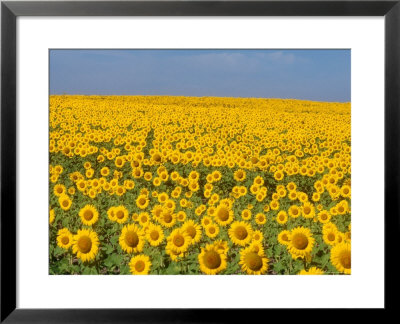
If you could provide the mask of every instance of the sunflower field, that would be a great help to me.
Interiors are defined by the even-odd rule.
[[[87,96],[51,95],[50,99],[49,130],[49,274],[237,274],[351,274],[351,104],[275,99],[194,97],[154,96]]]

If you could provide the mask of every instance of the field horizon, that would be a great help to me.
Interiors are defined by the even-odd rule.
[[[351,101],[324,101],[303,99],[293,98],[263,97],[242,97],[220,96],[196,96],[174,95],[132,95],[98,94],[50,94],[49,97],[65,96],[76,97],[147,97],[152,98],[152,97],[156,98],[163,97],[190,98],[203,99],[207,98],[210,99],[214,98],[221,99],[236,99],[241,100],[239,99],[247,100],[245,99],[260,100],[269,100],[292,101],[298,101],[299,103],[304,102],[326,103],[343,104],[351,104]]]

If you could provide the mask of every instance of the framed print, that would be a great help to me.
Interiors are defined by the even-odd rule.
[[[240,313],[265,317],[268,308],[362,308],[391,309],[395,304],[390,295],[398,281],[393,263],[398,227],[399,102],[400,4],[396,1],[95,1],[91,2],[37,1],[2,1],[1,12],[1,322],[111,322],[152,321],[217,322],[232,321]]]

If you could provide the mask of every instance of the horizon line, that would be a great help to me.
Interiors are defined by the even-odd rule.
[[[62,94],[53,93],[48,96],[89,96],[112,97],[123,97],[121,96],[130,97],[173,97],[196,98],[213,98],[246,99],[271,100],[292,100],[303,101],[316,102],[339,103],[344,104],[352,102],[350,101],[335,101],[313,100],[308,99],[290,98],[268,97],[242,97],[220,96],[196,96],[174,95],[150,95],[128,94],[76,94],[60,93]]]

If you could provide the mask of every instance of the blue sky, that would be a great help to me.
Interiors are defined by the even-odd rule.
[[[160,95],[238,97],[275,98],[287,98],[323,101],[350,102],[351,98],[350,50],[228,50],[221,50],[50,50],[50,94],[123,95]]]

